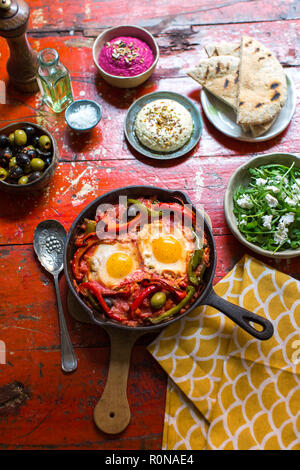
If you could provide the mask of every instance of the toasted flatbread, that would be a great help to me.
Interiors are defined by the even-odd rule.
[[[216,56],[229,55],[237,57],[240,57],[240,43],[222,41],[218,43],[212,43],[205,46],[205,49],[207,53],[208,57]]]
[[[271,120],[263,124],[254,125],[250,125],[249,127],[251,131],[253,137],[258,137],[262,135],[268,131],[276,120],[277,118],[277,116],[276,116]]]
[[[199,64],[194,68],[186,73],[218,98],[222,100],[227,104],[236,109],[238,86],[237,88],[239,64],[240,61],[238,57],[227,55],[229,56],[216,56],[206,59],[201,60]]]
[[[247,36],[242,37],[240,52],[240,69],[238,85],[237,116],[237,123],[241,125],[247,125],[252,126],[269,123],[277,117],[282,107],[286,101],[287,93],[287,89],[286,76],[281,65],[271,51],[256,40]]]

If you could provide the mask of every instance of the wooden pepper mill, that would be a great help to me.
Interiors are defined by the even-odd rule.
[[[33,93],[38,91],[38,86],[36,78],[37,69],[38,69],[37,55],[29,45],[26,32],[29,18],[29,6],[22,0],[0,0],[0,35],[6,39],[10,50],[10,56],[7,65],[7,69],[11,84],[17,89],[22,92]]]

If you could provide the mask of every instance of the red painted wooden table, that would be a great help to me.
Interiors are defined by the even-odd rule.
[[[299,106],[287,130],[271,141],[258,144],[241,143],[224,136],[211,125],[203,114],[204,128],[200,142],[192,153],[176,161],[162,163],[145,159],[130,149],[123,136],[123,123],[127,109],[136,98],[155,90],[167,90],[179,92],[189,97],[200,107],[199,88],[186,74],[186,70],[204,56],[203,45],[211,40],[236,39],[245,33],[254,36],[272,49],[289,71],[299,92],[300,85],[300,52],[299,48],[300,4],[298,0],[232,1],[185,0],[180,2],[173,0],[94,1],[30,0],[31,16],[29,26],[29,40],[36,50],[49,46],[57,49],[63,63],[70,69],[75,97],[96,99],[103,106],[103,118],[100,125],[89,135],[77,137],[66,128],[63,115],[54,115],[41,104],[40,95],[26,96],[9,89],[6,104],[0,106],[0,126],[18,120],[38,122],[52,131],[59,145],[60,161],[57,171],[49,187],[40,193],[15,198],[0,192],[0,340],[6,343],[7,363],[0,366],[0,449],[160,449],[162,438],[166,376],[145,348],[154,336],[145,337],[136,344],[133,351],[128,387],[132,418],[130,425],[121,435],[112,437],[101,433],[93,423],[92,412],[103,390],[107,374],[109,354],[109,343],[106,334],[99,328],[77,322],[67,314],[67,322],[78,359],[78,370],[69,376],[61,372],[56,300],[52,281],[42,270],[34,257],[32,242],[34,229],[40,221],[50,218],[59,219],[67,230],[76,216],[91,200],[111,189],[130,184],[148,184],[185,190],[194,203],[202,203],[211,218],[216,239],[218,259],[216,282],[224,276],[245,252],[245,248],[234,239],[226,224],[223,211],[223,197],[228,180],[234,170],[255,154],[279,151],[296,153],[300,151]],[[108,26],[131,23],[148,28],[157,38],[161,53],[157,70],[148,82],[136,89],[126,90],[111,88],[99,78],[92,60],[92,45],[95,37]],[[277,263],[264,259],[271,265],[300,279],[299,259]],[[6,64],[8,53],[6,42],[0,38],[0,79],[7,81]],[[66,283],[62,276],[60,285],[66,309]]]

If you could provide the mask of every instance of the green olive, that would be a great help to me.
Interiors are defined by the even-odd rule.
[[[163,307],[165,305],[166,301],[166,294],[163,292],[157,292],[151,297],[150,301],[151,307],[155,309],[159,309]]]
[[[0,180],[5,180],[6,178],[8,173],[7,172],[4,168],[0,167]]]
[[[12,166],[16,166],[16,157],[12,157],[9,161],[9,168],[14,167]]]
[[[13,132],[9,134],[9,139],[12,145],[14,142],[15,137]]]
[[[50,150],[51,146],[51,142],[50,138],[46,135],[42,135],[39,139],[39,145],[42,151],[43,150]]]
[[[30,163],[31,169],[34,171],[40,171],[44,169],[45,163],[42,159],[38,158],[33,158]]]
[[[23,176],[19,178],[18,183],[18,184],[23,185],[28,183],[28,176]]]
[[[14,143],[19,146],[25,146],[27,142],[27,136],[25,132],[25,131],[18,129],[14,132]]]

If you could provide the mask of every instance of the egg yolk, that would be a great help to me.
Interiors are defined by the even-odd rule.
[[[180,258],[182,254],[182,250],[180,242],[171,236],[163,236],[165,237],[160,237],[152,241],[152,245],[153,253],[155,257],[159,262],[167,264],[171,264],[177,262]]]
[[[106,269],[108,274],[113,278],[123,278],[127,276],[131,271],[133,266],[133,262],[131,258],[128,254],[122,252],[118,252],[113,254],[108,258],[106,265]]]

